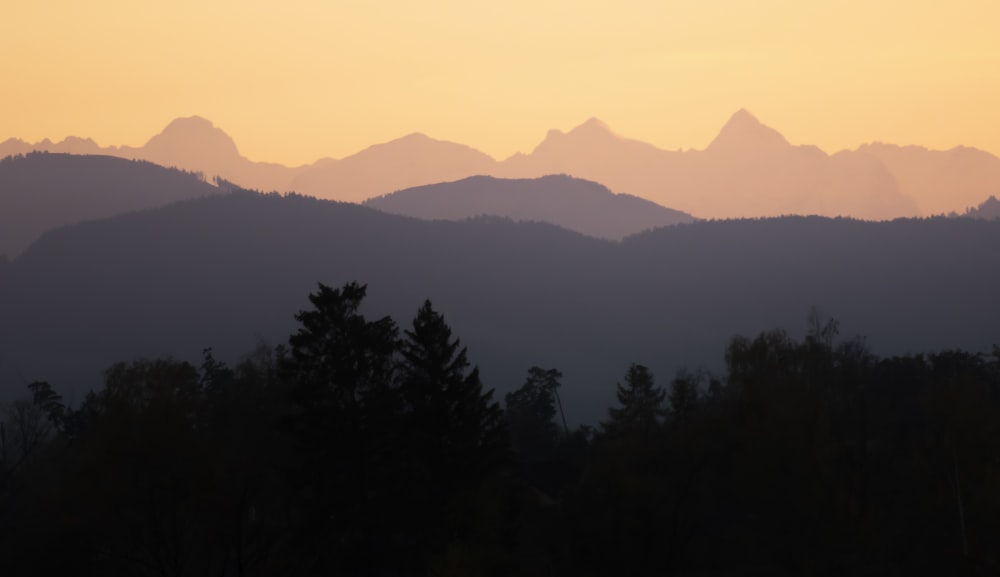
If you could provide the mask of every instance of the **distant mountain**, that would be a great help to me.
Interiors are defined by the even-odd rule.
[[[675,209],[680,208],[671,202],[678,198],[668,198],[658,192],[674,176],[676,161],[684,154],[667,152],[645,143],[624,138],[614,133],[600,120],[593,118],[567,133],[556,130],[549,131],[545,139],[529,154],[517,154],[505,160],[492,174],[509,178],[535,178],[551,174],[565,174],[602,183],[614,192],[632,194]],[[709,217],[714,215],[703,213],[694,216]]]
[[[294,313],[308,306],[307,296],[320,282],[336,286],[352,280],[370,283],[364,314],[409,323],[424,298],[432,299],[481,368],[484,382],[501,396],[522,384],[529,366],[558,367],[565,375],[562,397],[570,421],[595,423],[613,401],[614,385],[631,362],[645,363],[665,383],[681,365],[721,369],[724,346],[735,333],[750,335],[771,327],[802,328],[812,304],[840,320],[845,337],[862,334],[880,355],[956,347],[974,351],[990,350],[1000,325],[1000,251],[982,249],[1000,246],[1000,222],[941,218],[877,223],[813,217],[701,222],[662,228],[612,243],[544,224],[485,217],[466,221],[426,221],[381,213],[367,207],[289,196],[235,193],[202,198],[51,231],[0,271],[0,389],[9,397],[33,379],[46,379],[79,400],[112,361],[169,354],[197,362],[203,347],[212,346],[219,358],[233,360],[263,339],[272,344],[283,343],[295,328]]]
[[[665,151],[643,143],[621,138],[593,119],[567,134],[552,132],[531,155],[511,157],[500,172],[509,176],[530,177],[546,173],[563,173],[600,182],[617,192],[627,192],[703,218],[729,218],[774,216],[784,214],[842,215],[875,220],[921,214],[917,205],[900,191],[890,173],[875,158],[862,155],[829,156],[812,146],[792,146],[776,131],[762,124],[749,112],[741,109],[731,117],[711,144],[703,151]]]
[[[974,208],[967,209],[964,214],[958,215],[959,216],[982,219],[987,220],[1000,219],[1000,201],[996,197],[991,195],[988,199],[984,201]]]
[[[203,117],[176,118],[161,133],[154,136],[142,147],[117,146],[101,147],[92,140],[73,137],[54,143],[47,139],[34,144],[11,138],[0,144],[0,157],[34,151],[113,156],[121,158],[146,160],[163,166],[180,168],[189,171],[202,173],[207,180],[217,176],[240,185],[265,191],[288,191],[291,181],[303,168],[292,168],[273,163],[253,162],[241,155],[231,137]]]
[[[130,161],[107,156],[91,156],[48,153],[30,153],[0,160],[0,253],[15,257],[43,233],[50,229],[87,220],[165,205],[179,200],[220,193],[218,188],[201,180],[197,175],[140,161]]]
[[[432,139],[422,134],[416,133],[390,142],[376,145],[336,162],[328,162],[305,170],[292,181],[292,188],[297,192],[313,196],[353,202],[360,202],[371,197],[414,186],[457,180],[473,175],[491,173],[495,168],[495,161],[487,155],[464,145]]]
[[[208,178],[220,176],[239,185],[264,191],[295,191],[324,198],[356,202],[412,187],[454,181],[481,174],[504,178],[535,178],[552,174],[564,174],[601,183],[614,192],[634,195],[702,218],[760,217],[787,214],[843,215],[875,220],[960,211],[1000,188],[1000,159],[983,151],[961,147],[947,151],[930,151],[919,147],[872,144],[830,155],[813,146],[795,146],[746,110],[739,110],[729,119],[706,150],[669,151],[618,135],[595,117],[566,133],[553,129],[531,153],[514,155],[501,162],[465,145],[436,140],[419,133],[373,146],[340,160],[329,158],[296,168],[251,161],[241,155],[230,137],[202,117],[177,119],[142,147],[100,147],[91,140],[72,137],[56,144],[46,140],[32,145],[12,138],[0,144],[0,156],[35,150],[107,155],[141,159],[203,173]]]
[[[718,154],[727,154],[741,156],[761,156],[768,153],[780,153],[787,150],[791,145],[778,131],[761,123],[755,116],[745,109],[741,109],[733,114],[710,144],[706,150]],[[818,150],[813,147],[808,147],[807,153],[814,154]]]
[[[860,146],[856,152],[874,156],[883,163],[899,184],[901,190],[917,202],[925,214],[943,214],[976,204],[986,197],[1000,193],[1000,158],[975,148],[959,147],[944,151],[936,151],[917,146],[900,146],[889,144],[876,143]]]
[[[235,143],[230,136],[204,118],[196,117],[175,119],[159,134],[150,139],[142,148],[136,150],[137,158],[142,158],[167,166],[174,166],[203,173],[208,177],[218,176],[242,186],[254,188],[263,191],[290,191],[289,182],[306,167],[290,168],[279,164],[251,161],[240,154]]]
[[[47,152],[83,155],[96,155],[105,154],[113,156],[118,156],[119,148],[115,147],[102,148],[91,139],[87,139],[71,136],[56,144],[48,139],[32,144],[19,139],[12,138],[0,143],[0,158],[15,155],[21,155],[33,152]]]
[[[476,176],[454,182],[415,187],[367,200],[364,204],[382,211],[425,219],[457,220],[482,215],[500,216],[522,221],[543,221],[594,237],[617,240],[648,229],[693,221],[691,216],[631,195],[613,193],[601,184],[563,175],[553,175],[534,179],[499,179],[487,176]]]

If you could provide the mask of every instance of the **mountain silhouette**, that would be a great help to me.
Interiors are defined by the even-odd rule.
[[[241,155],[235,143],[229,135],[204,118],[195,116],[175,119],[160,133],[151,138],[141,147],[121,146],[100,147],[93,140],[71,136],[57,143],[46,139],[34,144],[30,144],[18,139],[9,139],[0,144],[0,157],[37,151],[89,155],[105,155],[128,159],[146,160],[167,167],[175,167],[186,171],[201,173],[207,181],[217,177],[240,185],[265,191],[288,191],[293,178],[304,167],[287,167],[276,163],[254,162]]]
[[[837,156],[831,157],[812,146],[792,146],[776,131],[762,124],[746,110],[740,110],[731,117],[708,148],[703,151],[665,151],[647,144],[622,138],[592,122],[566,134],[552,132],[530,156],[514,156],[505,163],[506,174],[522,177],[538,176],[541,171],[563,173],[600,182],[616,192],[627,192],[699,217],[724,218],[755,217],[791,214],[846,215],[875,220],[920,214],[919,207],[901,192],[890,174],[873,158],[857,160]]]
[[[370,284],[364,314],[406,319],[425,298],[432,298],[481,369],[483,381],[500,395],[521,385],[527,366],[557,366],[564,374],[562,396],[568,420],[593,423],[603,417],[624,367],[640,361],[658,375],[671,375],[680,365],[719,369],[726,341],[735,334],[751,335],[772,327],[802,327],[813,304],[839,319],[845,335],[864,334],[872,350],[880,355],[954,347],[982,352],[993,344],[1000,319],[1000,252],[981,249],[1000,245],[1000,222],[944,218],[874,222],[814,217],[698,222],[662,228],[609,243],[544,223],[519,223],[495,217],[455,221],[427,221],[382,213],[370,208],[303,197],[236,193],[201,198],[53,230],[0,270],[0,389],[11,395],[33,380],[44,379],[79,397],[101,381],[101,371],[114,361],[169,355],[197,361],[203,347],[212,346],[220,359],[236,359],[260,340],[281,344],[295,328],[294,313],[306,307],[318,281],[334,287],[355,279]]]
[[[661,181],[669,171],[664,152],[648,144],[621,137],[614,133],[602,122],[596,119],[591,119],[567,133],[555,130],[549,131],[545,139],[529,154],[517,154],[505,160],[495,174],[509,178],[536,178],[550,174],[566,174],[601,183],[615,192],[635,195],[675,209],[661,197],[655,199],[647,194],[652,186],[650,167],[662,173],[652,176],[654,180]]]
[[[753,115],[745,109],[741,109],[733,114],[710,144],[706,150],[713,152],[734,152],[738,154],[744,154],[767,150],[781,150],[791,146],[785,138],[776,130],[763,124]]]
[[[917,202],[924,214],[944,214],[974,205],[982,199],[1000,193],[1000,158],[975,148],[958,147],[943,151],[929,150],[923,147],[874,143],[861,146],[857,151],[878,158],[894,176],[903,191]]]
[[[617,240],[650,228],[694,221],[691,216],[631,195],[615,194],[600,184],[563,175],[552,175],[534,179],[499,179],[487,176],[476,176],[454,182],[415,187],[367,200],[364,204],[382,211],[425,219],[440,219],[457,220],[482,215],[507,217],[516,220],[543,221],[594,237]]]
[[[106,156],[93,156],[47,153],[31,153],[0,159],[0,253],[13,257],[23,251],[31,242],[50,229],[91,219],[108,217],[126,212],[161,206],[179,200],[220,193],[218,188],[205,182],[196,175],[146,162],[132,161]]]
[[[160,133],[152,137],[145,145],[142,152],[146,158],[155,159],[159,163],[170,166],[186,167],[190,170],[203,171],[220,170],[228,172],[243,159],[238,150],[236,144],[230,136],[204,118],[194,116],[187,118],[179,118],[174,120]]]
[[[992,195],[976,207],[967,209],[964,214],[959,216],[989,220],[1000,219],[1000,201],[996,197]]]
[[[414,186],[455,180],[492,171],[496,163],[491,157],[467,146],[433,139],[418,132],[399,139],[372,146],[352,156],[306,169],[293,180],[292,188],[297,192],[321,198],[331,198],[344,201],[359,202],[371,197]]]
[[[307,166],[293,167],[251,161],[240,154],[233,140],[207,120],[197,117],[176,120],[142,147],[100,147],[91,140],[72,137],[56,144],[47,140],[31,144],[12,138],[0,144],[0,157],[35,150],[81,154],[99,154],[140,159],[202,173],[207,179],[218,176],[244,187],[261,190],[294,191],[323,198],[358,202],[407,188],[458,180],[477,175],[520,179],[565,174],[603,184],[616,193],[626,193],[703,218],[765,217],[786,214],[840,215],[877,220],[962,211],[1000,188],[1000,158],[979,150],[961,147],[947,151],[931,151],[920,147],[872,144],[830,155],[813,146],[791,145],[779,132],[763,123],[743,108],[732,115],[705,150],[669,151],[618,135],[595,117],[566,132],[552,129],[530,153],[518,153],[500,162],[470,147],[415,134],[374,146],[342,159],[323,158]]]
[[[53,142],[48,139],[32,144],[16,138],[9,138],[0,144],[0,158],[16,155],[22,155],[32,152],[48,152],[83,155],[97,155],[104,154],[114,156],[120,156],[118,147],[101,148],[93,139],[71,136],[59,142]]]
[[[204,118],[195,116],[173,120],[160,134],[154,136],[141,148],[132,150],[136,157],[152,161],[165,166],[173,166],[201,173],[207,178],[220,177],[230,182],[264,191],[288,191],[290,182],[304,167],[286,167],[281,164],[251,161],[240,154],[235,143],[230,136]]]

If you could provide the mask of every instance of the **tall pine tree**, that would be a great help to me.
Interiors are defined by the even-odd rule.
[[[646,366],[633,363],[626,372],[624,384],[617,383],[617,398],[622,407],[609,409],[610,421],[604,423],[605,430],[610,434],[638,434],[645,438],[659,425],[660,419],[664,414],[663,404],[666,392],[660,387],[655,386],[653,375]]]
[[[427,300],[418,312],[411,329],[405,331],[399,368],[399,388],[405,403],[405,444],[409,454],[407,480],[413,498],[405,504],[409,534],[415,536],[422,555],[442,559],[450,548],[461,547],[460,542],[471,535],[474,528],[483,526],[480,493],[505,465],[509,454],[507,435],[499,405],[492,400],[492,389],[484,392],[477,367],[470,368],[466,350],[452,334],[442,315],[435,311]]]
[[[402,359],[399,368],[399,381],[414,441],[420,443],[420,451],[428,460],[428,473],[442,488],[460,481],[472,481],[494,469],[506,450],[506,434],[499,405],[492,400],[493,389],[484,392],[477,367],[470,368],[466,349],[452,333],[443,316],[435,311],[428,299],[419,310],[410,330],[406,330],[401,349]]]

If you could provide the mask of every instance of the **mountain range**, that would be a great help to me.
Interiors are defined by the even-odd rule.
[[[802,328],[812,305],[839,319],[844,335],[865,335],[872,350],[882,355],[956,347],[972,351],[989,351],[1000,325],[1000,250],[1000,221],[942,218],[872,222],[811,217],[696,222],[657,229],[610,243],[547,224],[486,217],[455,221],[429,221],[382,213],[368,207],[298,196],[233,192],[211,195],[51,230],[14,260],[0,263],[0,391],[9,398],[35,379],[49,380],[72,400],[101,382],[101,371],[114,361],[169,355],[197,362],[203,347],[213,347],[219,358],[233,360],[262,340],[273,345],[285,342],[317,281],[333,286],[356,280],[370,285],[364,313],[375,318],[387,315],[407,324],[425,298],[430,298],[465,345],[487,384],[501,395],[520,386],[531,365],[559,368],[565,375],[562,396],[570,421],[596,423],[613,400],[614,385],[631,362],[646,364],[665,383],[679,367],[720,369],[727,339],[775,327]]]
[[[180,200],[221,193],[236,186],[218,179],[214,185],[205,181],[200,174],[165,168],[147,161],[132,161],[109,156],[38,152],[0,159],[0,255],[15,257],[47,230],[142,209],[158,207]],[[462,219],[480,215],[502,216],[520,220],[547,222],[591,236],[616,240],[650,228],[692,221],[693,217],[633,196],[613,193],[599,184],[566,176],[553,175],[536,179],[498,179],[491,177],[471,177],[457,182],[423,186],[371,199],[366,204],[386,212],[430,219]]]
[[[736,111],[705,150],[668,151],[617,135],[600,120],[592,119],[566,133],[553,129],[533,151],[499,161],[468,146],[414,134],[373,146],[340,160],[327,158],[299,167],[253,162],[241,155],[230,137],[206,120],[196,117],[175,120],[142,147],[100,147],[90,139],[70,138],[58,143],[47,141],[31,144],[12,138],[0,144],[0,156],[33,150],[108,155],[140,159],[223,178],[245,187],[266,191],[292,191],[321,198],[357,202],[412,187],[487,175],[505,178],[532,178],[561,173],[601,183],[614,192],[633,195],[701,218],[761,217],[788,214],[842,215],[875,220],[961,211],[1000,191],[1000,159],[984,151],[960,147],[943,152],[919,147],[874,143],[830,155],[813,146],[796,146],[745,110]]]

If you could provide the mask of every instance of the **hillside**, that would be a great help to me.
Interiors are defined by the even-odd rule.
[[[0,252],[14,258],[46,230],[77,222],[160,206],[184,199],[217,194],[219,189],[191,173],[161,167],[148,162],[131,161],[112,157],[41,153],[31,153],[0,159]]]
[[[458,220],[481,215],[501,216],[520,221],[543,221],[593,237],[617,240],[648,229],[694,221],[691,216],[630,195],[615,194],[600,184],[563,175],[552,175],[534,179],[501,179],[485,176],[477,176],[453,182],[411,188],[365,201],[365,205],[384,212],[426,219]]]
[[[1000,201],[996,197],[991,195],[990,197],[973,208],[968,208],[961,216],[989,220],[1000,219]]]
[[[485,217],[461,222],[420,220],[383,214],[366,207],[301,198],[233,192],[55,230],[8,265],[0,290],[0,389],[10,395],[28,380],[46,379],[78,395],[100,381],[100,372],[114,360],[167,355],[196,360],[204,347],[212,346],[221,358],[235,359],[261,338],[274,345],[285,341],[317,281],[336,286],[355,279],[370,284],[366,313],[409,320],[425,297],[430,298],[469,348],[470,359],[481,366],[485,383],[503,393],[520,385],[530,365],[557,367],[565,373],[564,403],[571,421],[595,422],[612,400],[613,386],[630,362],[644,363],[665,380],[680,366],[720,368],[724,345],[733,334],[753,334],[773,326],[802,327],[813,304],[839,319],[846,335],[862,334],[880,355],[954,347],[986,351],[995,341],[1000,312],[995,305],[1000,283],[1000,223],[966,219],[939,219],[870,223],[844,219],[792,218],[694,223],[665,228],[610,244],[549,225]]]

